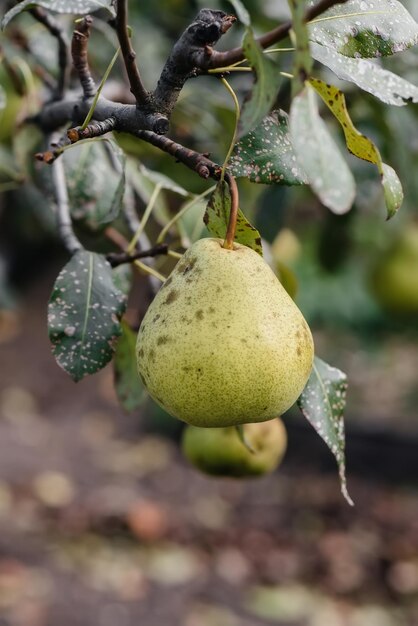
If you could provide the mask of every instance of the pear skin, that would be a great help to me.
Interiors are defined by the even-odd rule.
[[[235,244],[232,250],[223,248],[221,239],[207,238],[195,242],[179,261],[149,307],[139,329],[137,344],[138,371],[151,396],[170,414],[192,425],[203,427],[222,427],[269,420],[286,411],[298,398],[310,375],[313,359],[313,342],[310,330],[303,316],[263,258],[246,246]]]
[[[188,426],[184,429],[182,441],[182,451],[191,464],[204,473],[215,476],[243,477],[260,476],[274,471],[280,463],[285,453],[287,445],[287,434],[283,423],[279,418],[261,423],[251,423],[244,426],[246,440],[251,448],[251,451],[244,445],[234,427],[220,428],[200,428],[192,426]]]

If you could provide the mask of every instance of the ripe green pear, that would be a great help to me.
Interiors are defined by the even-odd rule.
[[[139,374],[152,397],[170,414],[192,425],[203,427],[222,427],[269,420],[286,411],[296,400],[305,386],[311,371],[313,358],[313,342],[309,328],[301,313],[264,260],[250,248],[236,243],[231,250],[223,247],[220,239],[206,238],[193,244],[178,263],[150,306],[139,329],[137,344],[137,355]]]
[[[218,476],[243,477],[260,476],[275,470],[283,458],[287,444],[287,435],[283,422],[278,418],[267,422],[245,424],[245,438],[251,450],[244,445],[234,427],[220,428],[200,428],[192,426],[188,426],[184,429],[182,443],[182,450],[186,458],[197,468],[206,474]]]
[[[371,288],[376,298],[383,308],[390,313],[401,315],[418,315],[418,223],[412,223],[393,243],[373,271],[371,277]]]

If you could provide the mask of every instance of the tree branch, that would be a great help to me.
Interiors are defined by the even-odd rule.
[[[40,7],[35,7],[30,10],[30,14],[39,22],[44,25],[51,35],[57,39],[58,47],[58,54],[59,74],[56,93],[56,99],[62,99],[68,84],[70,72],[70,47],[67,35],[58,21],[53,18],[50,14]]]
[[[60,237],[65,247],[71,255],[83,248],[80,242],[77,238],[73,230],[70,212],[68,196],[63,162],[60,160],[53,162],[52,169],[52,174],[57,205],[57,211],[56,215],[57,223],[57,229]]]
[[[161,244],[157,244],[151,248],[146,250],[139,251],[132,254],[126,253],[107,253],[106,258],[112,267],[116,267],[120,265],[134,262],[136,260],[144,258],[151,258],[160,255],[166,255],[168,252],[168,244],[165,243]]]
[[[71,49],[73,64],[78,74],[81,86],[82,86],[84,96],[86,99],[94,97],[96,90],[95,82],[91,74],[88,62],[88,41],[90,34],[90,28],[92,23],[92,19],[90,16],[86,16],[81,22],[77,30],[74,31],[72,39]]]
[[[132,47],[128,31],[128,23],[127,25],[128,15],[127,0],[116,0],[117,14],[115,25],[117,34],[123,57],[130,85],[131,91],[135,98],[138,105],[147,105],[150,99],[150,95],[143,85],[142,81],[136,61],[136,54]]]
[[[245,55],[241,46],[225,52],[213,51],[210,56],[201,56],[199,65],[202,70],[206,70],[229,66],[245,59]],[[292,27],[292,22],[288,21],[281,24],[271,31],[261,36],[257,40],[261,47],[264,49],[286,38]],[[320,0],[317,4],[306,11],[305,17],[305,21],[308,22],[316,18],[330,8],[336,5],[345,3],[349,0]]]

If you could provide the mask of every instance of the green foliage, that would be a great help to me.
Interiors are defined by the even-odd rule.
[[[138,375],[136,361],[136,334],[130,327],[127,322],[122,321],[121,325],[122,329],[122,335],[119,340],[115,351],[114,362],[114,371],[115,389],[119,400],[123,408],[128,412],[132,412],[142,405],[147,395],[145,390],[138,379]]]

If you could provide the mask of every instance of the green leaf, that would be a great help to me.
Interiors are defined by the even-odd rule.
[[[379,150],[372,141],[358,131],[355,127],[351,119],[346,106],[345,96],[339,89],[318,79],[311,79],[310,82],[330,110],[341,125],[344,133],[348,150],[354,155],[359,158],[370,162],[376,165],[381,176],[385,199],[388,212],[388,219],[394,216],[402,204],[403,198],[403,192],[401,183],[395,171],[389,166],[383,163]]]
[[[83,250],[75,253],[56,279],[48,306],[48,330],[53,349],[53,353],[58,363],[75,381],[80,381],[86,375],[95,373],[106,365],[112,357],[116,339],[121,333],[120,319],[126,307],[126,297],[114,285],[110,266],[102,255]]]
[[[250,26],[250,22],[251,22],[249,13],[240,0],[229,0],[233,7],[241,23],[248,27]]]
[[[210,197],[204,217],[204,222],[211,235],[222,239],[226,236],[231,206],[231,199],[228,184],[224,181],[220,181],[216,189]],[[262,256],[262,246],[260,233],[248,221],[240,209],[238,213],[236,232],[234,240],[241,244],[253,249]]]
[[[7,102],[7,96],[6,92],[2,86],[0,84],[0,120],[1,122],[2,113],[6,106]]]
[[[114,359],[114,371],[115,389],[119,400],[123,408],[128,412],[132,412],[141,406],[147,396],[147,394],[142,384],[138,373],[136,359],[136,334],[125,321],[121,321],[122,335],[119,340],[116,349]]]
[[[406,49],[418,43],[418,25],[402,4],[396,0],[351,0],[345,3],[337,5],[331,8],[310,23],[309,28],[311,40],[335,50],[340,54],[350,57],[360,57],[367,58],[391,55]],[[311,0],[310,5],[317,3]]]
[[[140,163],[139,168],[140,173],[148,180],[154,183],[154,185],[159,185],[163,189],[171,191],[177,194],[185,197],[189,195],[187,191],[170,178],[162,173],[150,170]]]
[[[388,105],[403,106],[411,102],[418,103],[418,87],[393,73],[384,69],[372,61],[361,59],[353,59],[344,56],[327,47],[311,43],[311,51],[313,58],[326,66],[334,72],[338,78],[354,83],[362,89],[376,97]]]
[[[315,357],[312,372],[305,388],[298,400],[298,405],[304,415],[328,446],[336,458],[338,466],[342,493],[349,504],[354,505],[347,491],[345,469],[345,438],[343,414],[346,402],[347,378],[343,372],[336,368],[332,367],[317,357]]]
[[[127,264],[122,264],[112,269],[112,275],[114,284],[116,288],[120,291],[127,297],[129,296],[131,289],[133,281],[133,273],[131,265]]]
[[[294,149],[299,163],[305,172],[312,188],[323,204],[335,213],[342,214],[350,209],[355,197],[355,183],[352,175],[336,144],[330,135],[325,124],[319,116],[315,93],[308,83],[305,88],[292,102],[290,116],[290,132]]]
[[[101,226],[114,220],[119,214],[122,204],[125,188],[125,156],[115,143],[107,141],[89,141],[80,145],[76,144],[63,153],[71,213],[72,219],[84,221],[92,230],[98,230]],[[113,154],[109,154],[109,150],[113,150]]]
[[[296,49],[294,56],[293,68],[292,91],[292,96],[295,97],[304,87],[305,80],[310,76],[313,63],[310,52],[309,39],[309,33],[305,18],[306,0],[289,0],[288,3],[291,11],[292,21],[292,37],[295,41]]]
[[[290,185],[299,185],[308,183],[306,176],[298,164],[290,138],[288,127],[288,115],[283,111],[277,110],[268,115],[255,129],[243,137],[235,146],[228,168],[235,177],[245,177],[254,183]]]
[[[24,0],[18,4],[7,12],[3,18],[1,24],[2,30],[16,16],[22,12],[36,6],[59,13],[82,15],[94,12],[100,9],[107,9],[114,17],[115,13],[112,0]]]
[[[271,110],[275,102],[281,78],[278,68],[274,62],[264,54],[261,48],[255,39],[251,29],[247,27],[243,42],[243,47],[244,53],[249,63],[255,74],[255,82],[247,100],[245,102],[242,109],[239,124],[239,130],[240,136],[245,135],[256,127]]]

